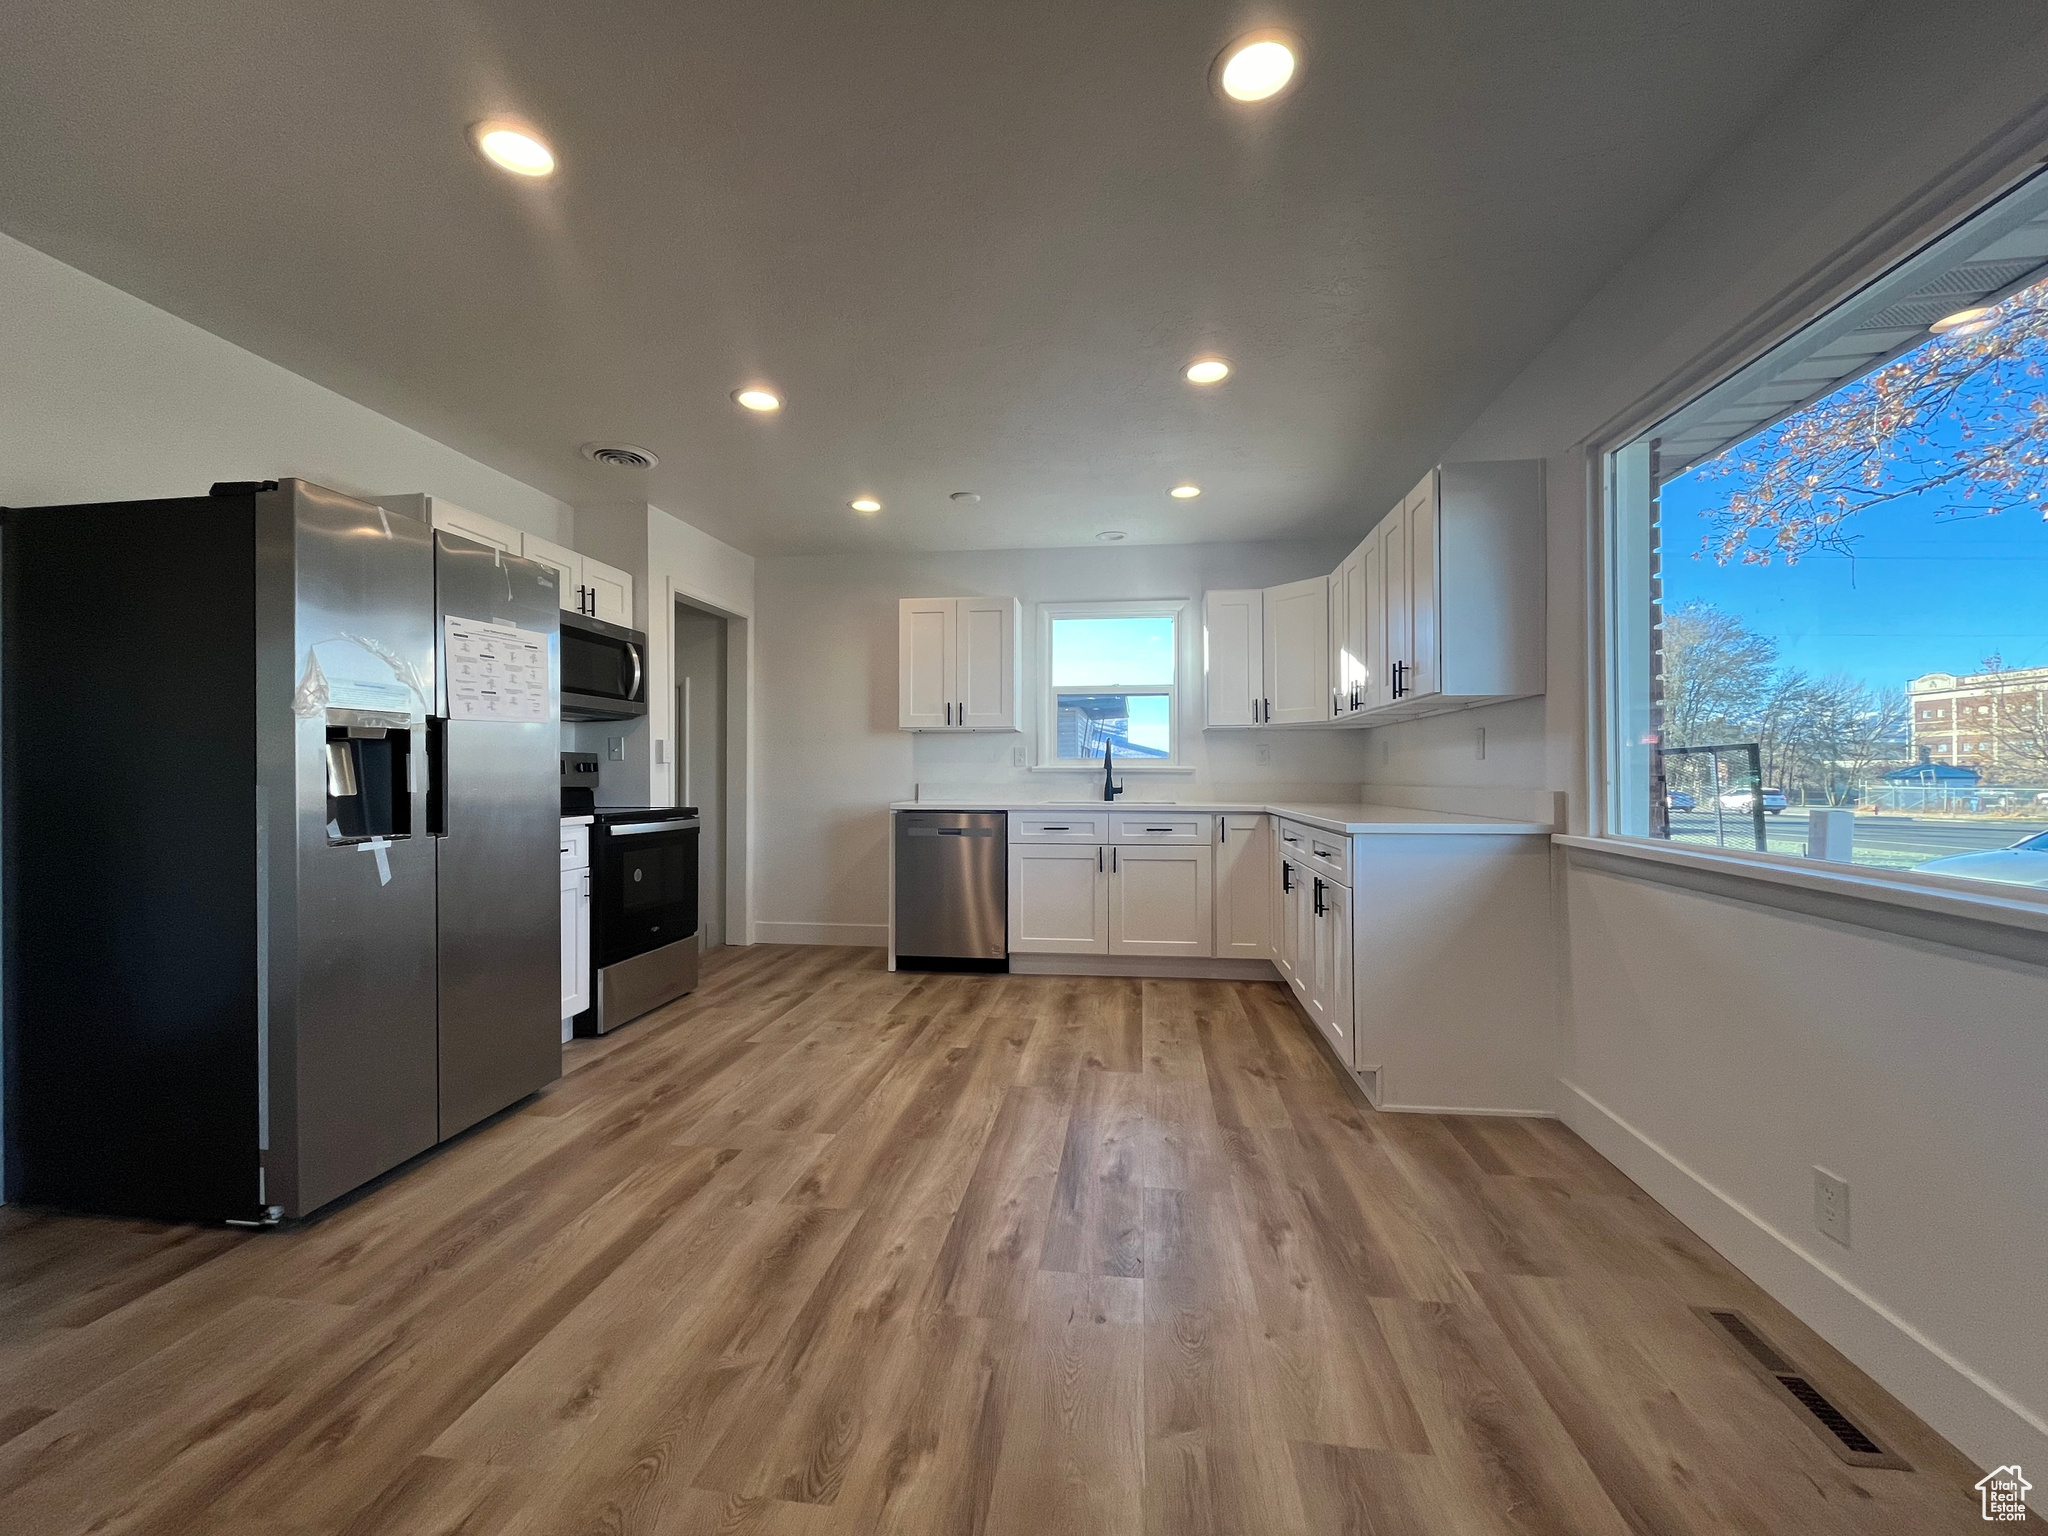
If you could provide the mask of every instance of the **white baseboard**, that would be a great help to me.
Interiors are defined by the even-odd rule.
[[[1547,1119],[1559,1118],[1554,1110],[1546,1108],[1536,1109],[1489,1107],[1470,1107],[1381,1103],[1377,1107],[1384,1112],[1458,1116],[1464,1117],[1483,1116]]]
[[[1570,1080],[1561,1080],[1565,1091],[1562,1119],[1576,1132],[1737,1267],[1810,1326],[1985,1470],[2013,1462],[2048,1466],[2048,1423],[1998,1386],[1693,1169]]]
[[[1012,974],[1131,977],[1162,979],[1210,979],[1260,981],[1278,981],[1278,973],[1268,961],[1230,958],[1187,958],[1014,953],[1009,957]]]
[[[770,944],[774,943],[884,948],[888,944],[888,924],[785,922],[757,920],[752,924],[752,939],[754,943]]]

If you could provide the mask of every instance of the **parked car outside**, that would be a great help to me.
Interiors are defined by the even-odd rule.
[[[1722,810],[1749,813],[1752,809],[1752,798],[1755,792],[1745,788],[1723,793],[1718,799]],[[1787,809],[1787,799],[1781,787],[1765,786],[1761,791],[1763,808],[1767,814],[1776,815]]]
[[[1918,865],[1916,871],[2048,889],[2048,832],[2033,835],[2007,848],[1947,856]]]
[[[1693,794],[1680,790],[1668,790],[1666,796],[1667,809],[1671,812],[1692,811],[1697,807]]]

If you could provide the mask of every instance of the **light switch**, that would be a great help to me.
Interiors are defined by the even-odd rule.
[[[614,761],[624,761],[625,737],[607,737],[607,751],[608,759]]]
[[[668,761],[666,742],[665,738],[655,738],[653,744],[654,762],[658,765],[665,765]]]

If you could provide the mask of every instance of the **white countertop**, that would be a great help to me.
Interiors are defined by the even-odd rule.
[[[564,816],[560,818],[562,826],[583,825],[590,825],[594,823],[594,816],[588,814],[577,816]]]
[[[1271,814],[1345,836],[1391,834],[1515,834],[1548,835],[1556,829],[1545,823],[1368,804],[1263,803],[1194,801],[1180,802],[1012,802],[990,797],[948,798],[891,802],[891,811],[924,810],[1000,811],[1010,813],[1052,813],[1101,809],[1209,814]]]

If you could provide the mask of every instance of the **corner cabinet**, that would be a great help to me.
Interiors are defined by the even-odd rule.
[[[1265,815],[1232,813],[1216,816],[1214,899],[1215,915],[1215,957],[1265,961],[1273,956],[1272,889],[1276,872],[1273,863],[1270,821]]]
[[[1319,577],[1268,588],[1215,591],[1204,593],[1205,726],[1212,729],[1314,723],[1328,719],[1329,655],[1331,584],[1329,578]]]
[[[906,730],[957,731],[1018,731],[1021,688],[1021,601],[1012,597],[902,599],[899,604],[899,728]]]

